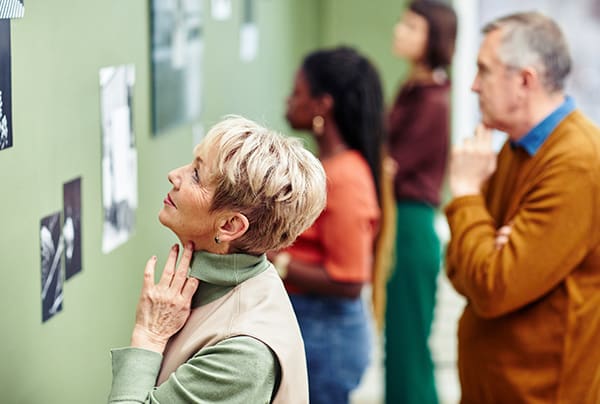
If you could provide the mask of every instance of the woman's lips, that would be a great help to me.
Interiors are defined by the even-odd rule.
[[[176,206],[171,198],[169,194],[167,194],[167,195],[163,202],[164,204],[169,205],[176,208]]]

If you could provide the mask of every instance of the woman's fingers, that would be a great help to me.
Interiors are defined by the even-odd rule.
[[[168,257],[159,283],[169,287],[172,281],[173,276],[175,272],[175,268],[177,260],[179,249],[179,245],[175,244],[171,249]]]
[[[172,279],[171,286],[174,290],[181,293],[182,289],[187,278],[188,271],[192,257],[193,251],[193,246],[192,242],[188,242],[185,246],[182,256],[179,263],[178,268],[174,275]]]
[[[154,287],[154,277],[156,262],[157,259],[156,256],[152,256],[147,262],[144,272],[144,277],[143,288],[147,290],[147,289],[152,287],[153,285]]]
[[[198,287],[199,283],[199,280],[195,278],[191,277],[185,281],[182,292],[182,296],[186,301],[190,301],[195,292]]]

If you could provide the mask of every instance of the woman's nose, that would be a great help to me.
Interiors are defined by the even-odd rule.
[[[167,178],[168,178],[169,182],[176,188],[179,188],[180,184],[180,178],[179,171],[180,173],[180,168],[169,171]]]

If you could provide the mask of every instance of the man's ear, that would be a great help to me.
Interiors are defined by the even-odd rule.
[[[231,242],[241,237],[245,234],[249,227],[249,222],[246,216],[239,212],[235,212],[227,215],[220,221],[218,229],[219,236],[219,240],[223,242]]]
[[[537,70],[532,67],[527,67],[522,69],[520,73],[522,86],[528,89],[533,89],[539,87],[544,83],[541,83],[542,78],[539,74]]]

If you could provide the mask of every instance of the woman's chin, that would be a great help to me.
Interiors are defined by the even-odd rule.
[[[158,219],[161,224],[166,227],[170,229],[171,229],[168,222],[166,213],[164,209],[165,208],[161,209],[158,215]]]

